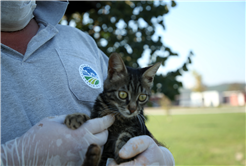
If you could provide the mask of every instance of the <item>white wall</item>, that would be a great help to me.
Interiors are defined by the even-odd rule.
[[[203,91],[204,102],[204,106],[208,107],[212,107],[210,106],[216,107],[220,105],[220,94],[216,91],[205,91],[204,93]]]
[[[245,105],[244,93],[243,95],[243,93],[239,93],[238,96],[238,102],[239,106],[241,106]]]
[[[199,107],[203,106],[203,94],[199,92],[193,92],[190,94],[191,102],[191,106],[195,107]]]
[[[198,107],[203,106],[208,107],[212,107],[210,106],[216,107],[220,105],[221,101],[221,94],[220,96],[219,92],[215,91],[207,91],[203,92],[192,92],[191,95],[191,106]]]

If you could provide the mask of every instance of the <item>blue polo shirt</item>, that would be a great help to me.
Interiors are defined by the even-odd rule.
[[[94,40],[87,34],[75,28],[58,24],[65,12],[68,2],[36,1],[37,7],[34,12],[34,16],[40,27],[38,32],[31,40],[24,55],[1,43],[1,139],[2,143],[6,142],[22,135],[34,125],[42,119],[49,116],[68,114],[79,112],[89,115],[95,100],[99,93],[103,92],[103,82],[107,76],[107,68],[108,58],[97,46]]]

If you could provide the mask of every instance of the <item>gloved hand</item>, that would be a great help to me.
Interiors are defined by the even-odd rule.
[[[171,166],[175,165],[175,163],[173,157],[171,153],[167,148],[163,147],[157,145],[151,137],[147,136],[139,136],[137,137],[131,138],[122,148],[119,153],[120,157],[125,159],[133,157],[139,154],[135,159],[129,162],[121,163],[120,166],[129,166],[138,165],[138,166],[145,165],[143,166],[148,165]],[[108,159],[107,164],[107,166],[113,166],[117,165],[116,162],[112,159]]]
[[[100,118],[89,120],[76,130],[71,130],[63,123],[66,115],[51,117],[43,119],[29,130],[22,136],[6,143],[1,145],[1,161],[2,165],[75,165],[82,164],[87,149],[90,144],[95,143],[101,146],[105,144],[107,140],[108,134],[107,128],[112,125],[114,121],[114,117],[110,115]]]

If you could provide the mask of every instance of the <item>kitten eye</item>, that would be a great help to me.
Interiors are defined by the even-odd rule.
[[[123,91],[119,91],[119,94],[118,94],[121,99],[126,99],[128,95],[127,92]]]
[[[148,95],[141,94],[139,97],[139,101],[143,101],[142,102],[146,100],[147,96]]]

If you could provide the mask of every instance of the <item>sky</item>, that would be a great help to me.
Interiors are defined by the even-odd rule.
[[[200,74],[204,85],[211,86],[226,83],[245,83],[245,13],[245,1],[227,0],[210,1],[206,0],[204,1],[192,0],[188,1],[182,0],[176,0],[177,6],[169,10],[169,13],[164,16],[165,30],[158,28],[156,30],[156,34],[161,36],[164,45],[170,47],[172,51],[178,53],[179,57],[172,57],[168,59],[164,66],[160,67],[157,74],[161,73],[165,74],[170,71],[180,68],[187,59],[190,51],[194,53],[192,60],[192,64],[188,65],[189,72],[185,72],[177,79],[182,82],[185,88],[192,88],[195,84],[195,80],[192,74],[193,70]],[[138,61],[141,67],[144,67],[148,64],[149,58],[148,52],[145,52]]]
[[[158,73],[164,73],[177,69],[185,62],[188,55],[191,50],[193,51],[194,55],[192,58],[192,64],[188,65],[189,72],[185,72],[182,77],[177,78],[183,82],[184,87],[190,88],[196,83],[191,73],[192,69],[196,71],[202,76],[203,83],[208,86],[218,85],[222,83],[245,82],[245,1],[219,1],[215,2],[207,1],[177,1],[177,6],[170,9],[170,11],[164,18],[166,28],[165,30],[159,29],[157,32],[162,38],[164,45],[168,46],[175,52],[179,54],[179,57],[174,57],[166,62],[166,66],[159,69]]]

